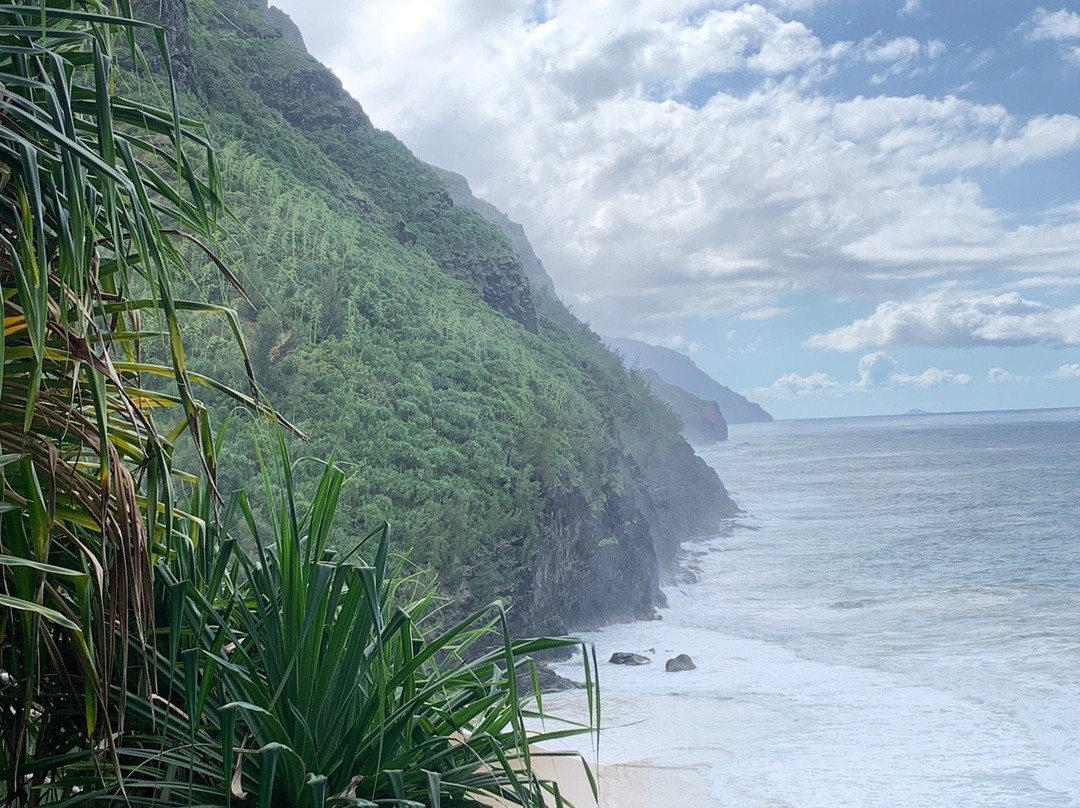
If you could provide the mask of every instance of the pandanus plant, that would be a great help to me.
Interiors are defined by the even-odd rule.
[[[203,129],[178,115],[175,95],[166,78],[167,108],[155,108],[115,93],[116,41],[135,54],[135,30],[153,31],[162,59],[169,60],[162,32],[132,20],[126,3],[43,0],[29,5],[0,3],[0,280],[3,292],[4,334],[0,365],[0,680],[0,771],[8,801],[32,802],[43,777],[26,766],[42,749],[53,753],[108,739],[123,723],[123,705],[113,703],[110,688],[119,679],[122,693],[136,684],[126,658],[131,638],[145,638],[153,620],[153,564],[185,530],[186,516],[177,509],[171,446],[184,430],[191,434],[211,478],[213,471],[206,412],[192,392],[193,384],[209,381],[187,371],[179,321],[182,309],[222,314],[240,335],[236,315],[224,308],[181,301],[174,294],[173,273],[183,264],[174,240],[181,233],[197,241],[212,232],[220,206],[220,179]],[[146,343],[162,343],[165,361],[148,361]],[[254,395],[223,390],[258,410]],[[155,421],[155,410],[178,413],[163,425]],[[171,380],[171,385],[151,385],[151,376]]]
[[[589,730],[561,722],[549,733],[529,732],[528,722],[543,711],[531,655],[574,648],[579,642],[569,638],[510,639],[502,604],[495,603],[449,627],[433,627],[432,595],[390,558],[390,527],[385,524],[340,553],[329,548],[331,526],[344,474],[327,463],[309,504],[301,506],[283,442],[277,460],[263,469],[271,536],[260,527],[244,491],[233,496],[219,519],[214,517],[209,496],[200,495],[193,510],[205,518],[196,542],[159,569],[160,624],[154,662],[159,687],[151,697],[129,696],[128,711],[140,719],[116,750],[128,775],[122,795],[118,789],[82,793],[74,802],[114,800],[130,804],[322,808],[326,806],[453,806],[490,804],[492,798],[524,805],[556,804],[556,784],[539,781],[531,772],[530,757],[533,745]],[[598,706],[593,663],[582,655],[591,714]],[[78,775],[61,786],[85,786]]]
[[[173,275],[184,268],[178,238],[200,245],[213,236],[221,206],[221,180],[203,127],[180,115],[162,30],[134,20],[127,1],[42,0],[32,4],[0,3],[0,268],[4,313],[0,388],[0,802],[18,805],[108,802],[197,805],[468,804],[484,793],[536,805],[545,787],[531,774],[525,710],[515,675],[533,652],[565,647],[568,640],[510,641],[499,605],[429,639],[421,628],[428,598],[403,598],[401,569],[389,567],[388,527],[369,536],[371,563],[358,562],[360,549],[335,557],[326,542],[342,475],[329,464],[309,509],[299,509],[287,457],[281,454],[281,482],[268,486],[273,539],[263,535],[243,493],[223,505],[214,486],[215,442],[195,386],[204,384],[273,419],[254,391],[235,391],[186,368],[181,314],[197,311],[225,318],[247,363],[239,321],[230,309],[177,298]],[[163,65],[162,106],[147,105],[116,92],[117,52],[139,65],[136,32],[149,32]],[[173,444],[187,433],[203,467],[183,474],[172,467]],[[190,508],[178,507],[180,487],[196,491]],[[238,544],[234,529],[247,527],[249,545]],[[214,262],[243,295],[232,273]]]

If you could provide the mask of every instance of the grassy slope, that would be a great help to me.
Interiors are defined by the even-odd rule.
[[[329,74],[269,26],[256,1],[231,0],[193,7],[193,55],[199,102],[219,144],[236,224],[225,256],[240,271],[261,309],[253,312],[223,288],[220,295],[242,310],[254,364],[266,395],[312,437],[303,453],[334,457],[356,473],[343,493],[340,529],[354,534],[387,517],[398,527],[398,546],[409,548],[415,562],[438,570],[445,591],[467,604],[499,595],[520,595],[530,589],[530,568],[543,541],[542,516],[560,496],[573,496],[598,514],[624,492],[626,469],[650,465],[657,452],[678,441],[678,422],[557,300],[530,297],[519,263],[505,238],[472,211],[453,207],[438,177],[389,134],[375,130]],[[224,489],[248,481],[256,464],[250,448],[266,440],[250,422],[235,423],[222,468]],[[241,370],[219,365],[226,334],[202,322],[194,361],[221,375]],[[193,279],[200,286],[215,277],[209,267]]]

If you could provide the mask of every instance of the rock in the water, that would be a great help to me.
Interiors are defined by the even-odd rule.
[[[549,693],[584,688],[583,684],[563,677],[552,670],[543,662],[535,664],[536,679],[542,693]],[[520,670],[518,676],[518,686],[519,692],[531,692],[533,687],[532,672],[527,670]]]
[[[696,669],[696,665],[688,654],[679,654],[679,655],[667,661],[665,666],[666,672],[678,672]]]
[[[636,666],[650,663],[652,661],[647,657],[639,654],[627,652],[614,652],[608,663],[622,665],[631,665]]]

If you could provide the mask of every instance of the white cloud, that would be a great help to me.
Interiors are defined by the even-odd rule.
[[[917,39],[909,36],[895,38],[881,44],[868,47],[866,51],[866,59],[871,62],[894,62],[906,60],[913,58],[921,52],[921,45]]]
[[[973,380],[969,375],[935,367],[931,367],[920,374],[915,375],[903,374],[893,374],[890,378],[890,383],[897,386],[935,387],[947,384],[967,385]]]
[[[910,78],[928,72],[936,61],[948,50],[948,46],[943,40],[933,39],[923,43],[911,36],[901,36],[882,42],[875,36],[862,41],[855,50],[863,59],[872,64],[883,64],[888,65],[884,71],[874,74],[871,79],[872,84],[881,84],[893,75],[903,75]]]
[[[851,385],[840,383],[824,372],[815,372],[805,376],[795,373],[789,373],[779,378],[768,387],[756,388],[746,391],[745,395],[752,398],[783,399],[805,396],[828,394],[836,395],[850,390]]]
[[[547,3],[539,21],[526,0],[340,0],[332,29],[323,3],[279,0],[299,20],[311,44],[337,42],[322,51],[379,126],[392,130],[423,158],[467,175],[476,191],[522,222],[562,293],[599,329],[673,330],[677,321],[726,312],[768,311],[780,296],[825,286],[837,294],[877,289],[880,285],[990,271],[1017,275],[1068,275],[1080,266],[1080,218],[1030,219],[1021,226],[995,210],[972,175],[1021,169],[1032,162],[1080,152],[1080,116],[1018,117],[999,105],[974,102],[953,96],[836,96],[820,80],[859,61],[887,71],[924,69],[943,53],[944,43],[903,37],[857,43],[828,40],[797,17],[813,0],[749,3],[732,0],[638,0]],[[700,87],[722,87],[703,99]]]
[[[1065,8],[1051,12],[1039,6],[1025,24],[1026,31],[1025,38],[1031,41],[1052,41],[1060,44],[1059,53],[1066,62],[1080,66],[1080,45],[1068,44],[1080,40],[1080,15]]]
[[[739,314],[739,319],[751,321],[758,320],[766,320],[771,319],[788,314],[793,310],[789,307],[782,307],[768,306],[744,311]]]
[[[1080,363],[1071,363],[1061,365],[1057,370],[1049,374],[1049,378],[1060,380],[1068,380],[1080,378]]]
[[[1080,345],[1080,306],[1052,307],[1023,297],[1017,292],[994,293],[966,291],[953,284],[945,284],[917,297],[902,301],[889,300],[880,304],[870,316],[822,334],[814,335],[806,342],[806,346],[841,351],[859,351],[898,345],[933,347],[1016,346],[1040,344],[1059,347]]]
[[[973,380],[969,375],[935,367],[931,367],[918,374],[893,373],[897,362],[882,350],[862,356],[858,364],[858,378],[853,381],[840,381],[826,373],[818,371],[807,375],[792,373],[783,375],[767,387],[754,388],[745,392],[746,396],[771,399],[788,399],[807,396],[822,395],[836,396],[884,387],[936,387],[948,384],[967,385]]]
[[[1032,41],[1048,40],[1057,41],[1080,39],[1080,15],[1063,8],[1053,13],[1042,7],[1038,7],[1029,19],[1026,38]]]
[[[1025,382],[1030,381],[1030,376],[1016,375],[1003,368],[994,366],[988,372],[988,381],[995,383],[1006,383]]]
[[[922,10],[921,0],[904,0],[904,3],[898,12],[898,16],[912,16],[918,13]]]
[[[948,45],[944,41],[937,39],[927,41],[925,48],[927,56],[932,60],[938,59],[938,58],[946,53],[948,49]]]
[[[878,386],[887,382],[896,366],[895,360],[883,351],[877,351],[863,356],[860,360],[858,366],[859,379],[856,385],[863,388]]]

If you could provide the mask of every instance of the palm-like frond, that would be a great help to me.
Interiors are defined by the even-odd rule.
[[[99,733],[110,700],[108,683],[127,676],[128,638],[143,636],[153,619],[152,563],[156,553],[167,552],[187,530],[174,504],[171,441],[185,429],[200,448],[212,480],[213,462],[205,411],[192,391],[197,378],[186,366],[178,312],[196,307],[176,300],[171,277],[182,261],[170,235],[181,231],[205,238],[212,233],[221,194],[213,153],[201,128],[179,116],[171,86],[165,88],[172,108],[156,109],[115,94],[116,41],[133,50],[135,29],[152,31],[167,66],[163,33],[131,19],[127,1],[45,0],[31,5],[0,3],[0,281],[3,291],[4,338],[0,359],[0,483],[0,664],[0,768],[10,800],[30,796],[35,779],[22,776],[33,750],[62,751]],[[156,318],[154,331],[164,333],[165,365],[147,362],[142,318]],[[173,392],[149,390],[142,378],[148,374],[168,375]],[[166,405],[179,414],[174,423],[158,426],[153,411]],[[66,718],[81,713],[81,740]],[[259,407],[254,393],[240,399]]]
[[[284,444],[280,445],[279,480],[264,480],[274,518],[271,537],[262,535],[244,494],[238,494],[218,520],[205,493],[192,509],[204,517],[190,554],[176,557],[159,569],[160,635],[153,658],[160,685],[155,697],[131,697],[132,726],[116,750],[130,775],[123,783],[63,802],[72,805],[84,800],[156,806],[204,805],[291,808],[389,805],[480,806],[487,797],[541,808],[547,788],[530,773],[530,747],[538,741],[526,728],[527,707],[538,696],[532,687],[519,692],[517,678],[530,664],[530,655],[575,647],[579,642],[564,637],[511,641],[502,606],[495,603],[443,631],[424,631],[431,595],[405,592],[409,579],[390,564],[390,527],[384,524],[348,552],[336,555],[326,546],[344,474],[329,463],[308,506],[298,501]],[[244,524],[255,538],[249,552],[229,534]],[[88,781],[84,769],[70,767],[64,785]],[[587,727],[555,732],[538,740],[587,731]],[[596,687],[589,661],[585,661],[590,688]]]

